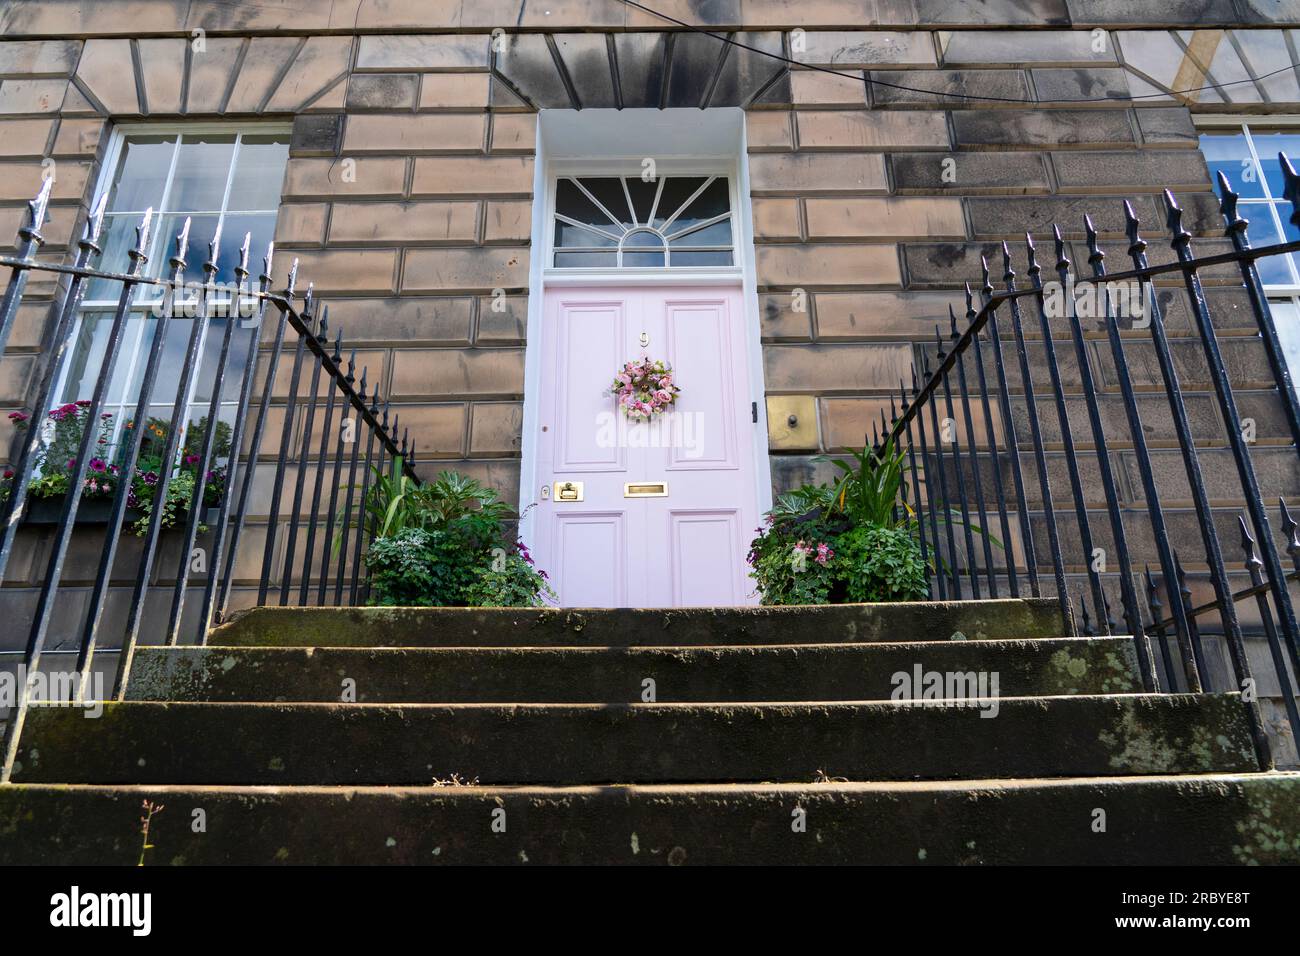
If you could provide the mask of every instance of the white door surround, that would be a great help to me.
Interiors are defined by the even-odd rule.
[[[758,420],[749,419],[740,451],[752,457],[757,512],[771,508],[761,344],[754,266],[753,233],[746,158],[744,112],[736,108],[702,110],[543,110],[539,115],[535,168],[520,489],[520,535],[530,546],[538,539],[538,509],[551,506],[541,495],[551,476],[539,473],[545,323],[543,314],[546,291],[566,287],[706,286],[715,289],[736,287],[745,319],[740,324],[744,341],[736,343],[748,372],[747,406]],[[649,167],[654,176],[725,176],[731,189],[733,265],[648,269],[554,268],[553,261],[555,183],[558,176],[640,175]],[[740,529],[745,543],[754,528]]]

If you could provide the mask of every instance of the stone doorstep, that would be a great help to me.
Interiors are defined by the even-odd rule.
[[[83,786],[9,785],[0,789],[0,862],[7,864],[135,864],[140,853],[139,808],[146,798],[166,807],[151,821],[149,865],[490,863],[725,864],[749,863],[1182,865],[1300,863],[1300,773],[1273,773],[1002,781],[639,786],[623,787],[534,787],[424,786],[411,788]],[[194,833],[191,810],[205,810],[207,830]],[[1107,809],[1105,832],[1093,831],[1096,808]],[[794,827],[801,810],[804,831]]]
[[[349,678],[359,703],[510,703],[631,703],[641,701],[650,677],[657,702],[798,701],[889,700],[900,685],[893,675],[922,673],[997,675],[999,696],[1140,693],[1135,644],[1128,636],[1027,641],[647,648],[310,648],[140,647],[136,654],[126,699],[149,701],[338,702]]]
[[[663,646],[793,644],[804,633],[818,643],[882,642],[919,635],[943,642],[959,634],[970,640],[1058,638],[1067,631],[1058,602],[1046,599],[1005,599],[999,600],[792,607],[621,609],[319,608],[255,608],[240,612],[209,633],[209,644],[226,646],[379,647],[494,646]]]
[[[454,773],[489,784],[795,781],[812,779],[818,771],[857,780],[924,779],[1247,772],[1257,769],[1244,706],[1236,694],[1003,698],[995,701],[774,704],[433,704],[107,703],[98,719],[87,719],[80,709],[37,705],[28,710],[12,777],[18,783],[423,784]]]

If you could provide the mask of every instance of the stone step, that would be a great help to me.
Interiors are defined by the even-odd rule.
[[[651,679],[656,702],[815,701],[889,700],[900,683],[894,677],[902,672],[917,685],[915,672],[970,676],[972,689],[977,675],[997,676],[996,694],[1009,697],[1141,692],[1134,642],[1128,636],[1024,641],[954,641],[938,643],[646,648],[344,648],[140,647],[135,659],[127,695],[129,700],[339,702],[349,688],[361,703],[629,703],[643,701]]]
[[[950,779],[1233,772],[1257,770],[1243,704],[1237,694],[1084,696],[925,703],[715,704],[324,704],[108,702],[96,720],[68,706],[32,705],[27,714],[12,779],[16,782],[51,783],[259,784],[426,784],[455,775],[487,784],[563,784],[776,781],[811,781],[820,773],[856,780]]]
[[[1272,773],[1015,781],[973,780],[939,783],[853,783],[599,787],[154,787],[9,785],[0,789],[0,862],[9,865],[134,865],[141,855],[141,802],[149,800],[165,808],[151,819],[147,864],[754,864],[758,863],[1127,865],[1300,864],[1300,774]]]
[[[1057,601],[1006,599],[1000,600],[802,607],[761,607],[648,609],[293,608],[265,607],[246,610],[210,632],[208,644],[228,646],[434,647],[539,646],[595,646],[600,647],[844,643],[949,640],[957,633],[970,640],[1055,638],[1067,632]]]

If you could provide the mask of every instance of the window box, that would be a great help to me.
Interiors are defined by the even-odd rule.
[[[30,498],[26,501],[22,523],[31,526],[52,526],[58,524],[65,499],[61,497]],[[74,521],[78,525],[108,525],[113,503],[112,499],[95,499],[80,502]],[[210,527],[216,523],[219,513],[218,507],[206,507],[201,517],[202,523]],[[129,524],[139,520],[143,514],[138,509],[127,509],[124,524]]]

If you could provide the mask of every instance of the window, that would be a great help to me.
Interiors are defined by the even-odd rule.
[[[268,243],[272,241],[289,143],[288,130],[262,128],[241,131],[228,128],[212,132],[120,133],[109,153],[109,197],[101,243],[103,250],[98,269],[125,273],[131,266],[128,251],[136,241],[136,228],[147,207],[155,211],[144,274],[153,277],[168,275],[176,238],[187,216],[191,219],[185,281],[201,282],[209,244],[220,228],[216,283],[233,283],[244,236],[251,233],[250,269],[255,279]],[[69,359],[62,370],[61,403],[91,398],[100,369],[121,285],[102,279],[88,284]],[[103,410],[112,417],[112,431],[117,433],[133,413],[158,320],[153,313],[163,291],[153,286],[138,288]],[[194,319],[177,314],[170,321],[149,417],[170,420],[184,354]],[[189,426],[206,417],[226,318],[210,318],[203,346],[200,374],[186,399]],[[232,421],[243,369],[253,345],[255,330],[236,327],[222,397],[222,420]]]
[[[1205,131],[1200,138],[1200,145],[1217,188],[1217,174],[1222,170],[1234,192],[1238,193],[1240,215],[1248,220],[1251,245],[1257,247],[1300,240],[1300,230],[1290,222],[1292,207],[1283,197],[1284,184],[1278,154],[1283,151],[1294,162],[1300,161],[1300,131],[1270,129],[1235,122],[1230,126]],[[1284,254],[1257,260],[1260,277],[1266,288],[1278,335],[1293,374],[1300,373],[1300,262],[1295,254]]]
[[[728,178],[719,176],[667,176],[646,182],[640,176],[562,177],[556,181],[554,225],[554,266],[558,268],[649,268],[728,267],[733,265],[733,231]]]

